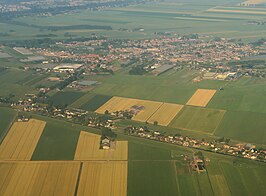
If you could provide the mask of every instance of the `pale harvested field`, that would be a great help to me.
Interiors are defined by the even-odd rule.
[[[261,4],[266,3],[266,0],[249,0],[242,3],[247,4],[253,4],[251,5],[257,4]]]
[[[115,149],[111,149],[107,150],[99,149],[100,145],[100,135],[98,135],[82,131],[81,132],[79,138],[75,155],[74,159],[77,160],[127,160],[128,158],[128,142],[126,141],[116,141],[116,145]]]
[[[186,105],[196,106],[203,107],[207,106],[207,105],[212,98],[216,92],[216,90],[200,89],[198,89],[190,99],[187,103]]]
[[[141,111],[135,116],[131,119],[138,121],[145,122],[159,109],[159,107],[164,103],[160,102],[145,100],[135,99],[119,97],[114,97],[111,99],[98,109],[96,111],[97,113],[104,114],[105,111],[108,110],[110,112],[129,110],[132,106],[136,105],[145,107],[145,109]]]
[[[211,9],[213,8],[209,9],[208,8],[207,12],[211,12],[222,13],[234,13],[249,14],[255,14],[262,15],[266,15],[266,11],[261,11],[245,10],[234,10],[218,9]]]
[[[168,125],[179,112],[183,107],[183,105],[174,104],[168,103],[163,103],[163,104],[148,120],[149,123],[155,123],[153,122],[157,121],[159,125],[166,126]]]
[[[38,120],[32,119],[28,122],[15,122],[13,126],[12,126],[0,147],[0,160],[30,160],[37,144],[45,126],[46,122]]]
[[[59,195],[57,196],[66,195],[74,195],[77,180],[80,166],[80,162],[26,162],[0,162],[0,195],[5,195],[36,196]]]
[[[206,21],[219,22],[223,22],[227,20],[212,19],[200,18],[201,17],[196,18],[188,17],[174,17],[175,19],[188,20],[202,21]]]
[[[82,171],[78,189],[78,196],[127,196],[127,181],[128,163],[125,161],[112,161],[110,162],[87,162],[83,163]]]

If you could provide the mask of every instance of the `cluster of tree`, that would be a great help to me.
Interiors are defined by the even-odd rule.
[[[91,37],[74,37],[76,38],[71,37],[68,39],[63,40],[51,39],[50,37],[46,37],[41,39],[20,40],[12,41],[5,41],[5,45],[12,47],[17,47],[34,48],[50,48],[52,44],[53,45],[55,45],[57,42],[70,43],[78,41],[76,42],[83,42],[93,40],[105,39],[106,38],[102,36],[96,37],[97,36],[93,36]]]
[[[110,128],[102,127],[101,129],[103,139],[104,138],[106,137],[114,139],[117,137],[117,134],[113,132]]]
[[[75,81],[79,79],[81,75],[86,71],[82,69],[83,70],[79,70],[74,73],[66,79],[65,80],[58,83],[51,87],[51,89],[53,89],[57,88],[61,90],[63,89],[70,84]]]
[[[0,103],[12,103],[13,101],[13,97],[14,99],[15,95],[11,93],[12,94],[7,95],[9,96],[4,97],[0,97]]]
[[[146,71],[142,65],[139,65],[134,67],[129,71],[130,76],[131,75],[143,75],[147,73],[147,69]]]
[[[265,67],[266,63],[265,65],[265,60],[247,60],[243,61],[234,61],[228,62],[228,65],[234,67],[234,66],[239,65],[243,68],[253,68],[255,66],[260,65],[264,65]]]
[[[230,140],[230,139],[222,137],[221,137],[217,139],[214,141],[216,142],[229,144]]]
[[[260,46],[264,44],[265,42],[266,44],[266,39],[264,38],[262,38],[252,43],[253,46]]]
[[[72,25],[68,26],[51,26],[43,27],[41,28],[46,28],[46,29],[51,31],[66,30],[84,29],[93,29],[108,30],[112,30],[112,27],[111,26],[107,26],[93,25]]]
[[[191,34],[187,35],[184,35],[183,38],[190,39],[198,39],[199,37],[199,35],[197,34]]]
[[[57,37],[57,35],[55,34],[50,34],[52,33],[48,34],[37,34],[36,37],[43,37],[41,38],[48,37]]]
[[[106,68],[102,68],[98,67],[99,68],[93,69],[91,71],[92,73],[101,74],[109,74],[113,75],[114,73],[115,72],[111,69]]]

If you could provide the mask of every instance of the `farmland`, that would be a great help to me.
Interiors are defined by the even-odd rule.
[[[97,95],[99,94],[93,95],[92,93],[92,97],[88,97],[90,98],[85,100],[87,101],[82,105],[81,104],[81,108],[89,111],[94,111],[96,110],[112,98],[111,96],[101,95]],[[87,94],[90,96],[91,96],[91,94]],[[83,98],[84,97],[80,98],[83,99]],[[79,101],[78,99],[77,101]]]
[[[82,171],[79,184],[78,191],[77,195],[101,196],[108,195],[127,196],[127,174],[128,166],[127,162],[116,161],[114,162],[87,162],[83,163]]]
[[[223,85],[227,83],[226,81],[203,81],[200,83],[193,83],[191,80],[200,74],[199,72],[194,70],[183,69],[178,71],[171,70],[159,76],[133,76],[121,73],[118,73],[112,77],[104,79],[102,84],[93,90],[93,93],[104,94],[104,95],[125,97],[139,99],[181,104],[185,104],[195,92],[198,88],[211,89],[216,89]]]
[[[222,136],[234,139],[238,139],[243,141],[266,144],[265,126],[266,128],[266,114],[255,113],[251,112],[238,112],[230,111],[225,114],[224,119],[220,125],[217,129],[215,133],[215,135]]]
[[[223,117],[225,113],[225,111],[221,110],[207,109],[194,107],[186,106],[169,125],[170,127],[174,127],[186,130],[197,131],[208,133],[213,133],[222,120]]]
[[[115,148],[113,149],[106,150],[100,149],[100,135],[93,134],[82,131],[81,132],[79,138],[75,155],[74,159],[77,160],[106,160],[104,161],[111,160],[127,160],[128,158],[128,145],[127,141],[116,141]]]
[[[45,195],[74,195],[76,183],[78,175],[79,167],[80,163],[76,162],[75,163],[67,162],[4,162],[0,162],[0,170],[1,174],[0,179],[0,195]]]
[[[163,191],[169,195],[196,195],[194,194],[203,195],[236,195],[254,192],[257,186],[245,185],[252,181],[251,179],[256,181],[263,182],[262,175],[256,176],[259,172],[265,173],[266,172],[262,165],[253,165],[249,163],[244,163],[239,160],[224,159],[223,157],[205,154],[205,156],[210,158],[211,160],[207,167],[208,169],[208,173],[203,173],[199,174],[192,172],[189,166],[179,161],[165,162],[129,162],[128,191],[129,189],[128,195],[136,195],[151,193],[154,195],[161,195]],[[258,186],[260,187],[257,195],[262,195],[265,189],[261,183]],[[245,176],[250,174],[250,177],[243,178],[242,176]],[[137,178],[140,174],[144,178]]]
[[[70,123],[60,123],[60,121],[56,120],[49,120],[37,145],[32,157],[32,160],[73,160],[78,139],[79,135],[80,127],[71,125]],[[41,118],[41,120],[47,120],[47,118]]]
[[[2,138],[4,134],[12,123],[13,120],[16,114],[17,113],[13,110],[8,108],[0,107],[0,138]]]
[[[0,86],[1,90],[0,92],[0,96],[7,96],[11,94],[15,95],[17,97],[25,97],[25,94],[29,93],[28,94],[36,92],[36,90],[32,87],[27,85],[23,85],[24,80],[29,77],[33,75],[32,74],[31,72],[27,72],[20,70],[13,69],[9,69],[2,72],[1,71]]]
[[[128,191],[128,196],[141,195],[152,195],[156,196],[163,195],[175,195],[177,192],[176,179],[174,169],[171,162],[150,162],[129,162]],[[143,178],[139,178],[140,175]]]
[[[266,7],[262,5],[251,6],[239,5],[245,0],[209,0],[145,1],[111,1],[91,2],[97,7],[89,8],[82,6],[85,1],[70,2],[78,6],[64,8],[62,2],[53,0],[52,7],[57,1],[61,4],[58,8],[45,8],[44,12],[32,13],[26,10],[10,16],[1,12],[5,7],[0,8],[0,30],[0,195],[20,195],[127,196],[217,195],[226,196],[265,195],[266,169],[265,165],[266,125],[266,78],[265,45],[266,23]],[[83,64],[77,69],[53,69],[53,67],[65,64]],[[45,56],[45,60],[23,63],[23,59],[37,55]],[[35,4],[39,5],[44,1],[32,1],[25,7]],[[154,72],[172,67],[156,76]],[[255,2],[259,4],[260,0],[251,0],[245,3]]]
[[[187,103],[187,105],[203,107],[207,106],[207,105],[212,98],[216,92],[216,90],[199,89],[195,92],[195,93],[190,99]]]
[[[83,95],[85,94],[81,92],[70,91],[66,91],[64,92],[58,92],[51,97],[50,100],[51,102],[52,100],[53,104],[58,105],[65,106],[63,105],[68,105],[72,104],[72,103]]]
[[[208,106],[210,108],[215,108],[227,110],[240,111],[248,111],[262,113],[266,113],[266,105],[264,100],[265,92],[266,92],[265,79],[254,78],[248,77],[244,77],[237,81],[233,82],[227,86],[227,87],[224,91],[220,91],[216,94],[214,99],[211,100]]]
[[[30,160],[33,153],[45,126],[45,122],[33,119],[28,122],[18,122],[14,123],[3,141],[0,146],[0,159],[5,160]]]
[[[118,111],[124,110],[128,110],[133,106],[135,105],[140,106],[144,106],[145,109],[141,111],[135,116],[134,115],[133,120],[144,122],[146,122],[149,118],[153,114],[158,110],[163,103],[145,100],[132,99],[128,98],[116,97],[114,97],[98,109],[95,111],[98,113],[104,114],[105,111],[113,112]]]
[[[94,32],[100,35],[104,35],[111,38],[125,38],[138,39],[155,37],[154,32],[171,31],[175,31],[181,34],[197,33],[204,34],[212,31],[214,36],[219,35],[227,37],[237,37],[250,36],[261,37],[266,30],[260,26],[254,26],[251,28],[245,28],[245,23],[249,18],[256,19],[260,19],[265,15],[259,13],[265,11],[252,11],[252,8],[246,8],[244,15],[241,11],[241,7],[234,6],[242,2],[237,0],[224,3],[214,2],[209,0],[199,3],[194,1],[188,2],[152,2],[147,4],[143,4],[122,8],[111,8],[95,12],[86,10],[83,10],[78,13],[71,13],[63,14],[47,17],[33,17],[29,16],[20,18],[14,20],[14,24],[1,23],[2,32],[9,32],[10,29],[15,30],[10,36],[2,37],[1,40],[24,39],[29,39],[40,36],[39,28],[43,30],[41,34],[49,34],[50,30],[43,28],[57,27],[59,24],[66,27],[72,27],[68,29],[59,29],[53,32],[56,38],[63,39],[65,31],[78,36],[87,36]],[[112,30],[81,28],[82,25],[92,25],[111,26]],[[121,26],[130,30],[140,27],[145,27],[145,32],[120,31],[118,30]],[[234,11],[228,12],[227,7],[234,7]],[[217,5],[222,7],[218,9],[215,9]],[[17,25],[16,22],[22,22],[21,25]],[[156,24],[152,21],[156,18]],[[228,32],[223,30],[228,28]]]
[[[72,162],[79,148],[88,152],[88,145],[79,147],[79,133],[91,136],[100,137],[87,132],[79,132],[88,128],[76,125],[72,128],[69,123],[62,121],[39,116],[33,116],[36,118],[47,121],[46,127],[39,143],[39,150],[35,150],[35,161],[25,162],[0,162],[0,170],[2,174],[0,178],[0,183],[5,179],[5,183],[1,183],[1,191],[20,191],[23,193],[27,190],[35,192],[38,188],[30,188],[44,185],[37,191],[44,194],[55,190],[58,194],[67,192],[72,195],[74,183],[76,187],[78,171],[82,163],[81,174],[77,191],[78,195],[82,195],[91,193],[93,196],[97,192],[104,194],[106,190],[110,190],[112,188],[100,188],[103,186],[112,187],[114,192],[122,195],[137,195],[161,195],[162,193],[172,195],[189,195],[193,194],[206,195],[213,195],[212,189],[216,193],[227,195],[231,194],[235,195],[247,193],[252,193],[256,187],[258,195],[263,195],[265,188],[262,183],[265,179],[265,170],[262,164],[236,158],[205,152],[204,157],[211,159],[207,166],[208,172],[199,174],[192,172],[188,163],[184,162],[181,155],[190,154],[195,150],[168,144],[160,143],[153,141],[144,141],[140,138],[134,138],[118,134],[118,140],[128,140],[128,161],[98,161],[84,160],[93,158],[84,158],[81,164],[79,161]],[[36,160],[53,160],[68,159],[71,161],[38,161]],[[26,180],[20,180],[18,185],[14,189],[13,185],[19,179],[25,179]],[[58,183],[68,183],[72,186],[62,186]],[[9,172],[9,177],[5,178],[8,172],[11,168],[14,173]],[[40,180],[32,180],[29,185],[27,179],[32,179],[34,178]],[[19,187],[30,187],[21,191]],[[18,171],[21,176],[17,177],[14,176]],[[257,186],[252,186],[253,181],[257,183]],[[47,172],[47,178],[42,177]],[[91,185],[84,187],[84,183]],[[116,190],[121,190],[121,193],[117,193]],[[195,108],[190,106],[185,106],[183,109],[188,107]],[[207,109],[194,107],[203,110]],[[56,124],[60,123],[61,128]],[[60,138],[55,136],[60,134]],[[99,144],[99,139],[95,144]],[[138,178],[140,174],[143,178]],[[92,132],[96,131],[90,128]],[[63,179],[57,181],[54,179]],[[241,176],[249,176],[244,178]]]
[[[148,120],[148,122],[152,124],[153,123],[157,121],[159,125],[166,126],[172,121],[175,116],[179,113],[183,106],[182,105],[166,103],[162,103],[164,104],[159,107],[159,108]]]

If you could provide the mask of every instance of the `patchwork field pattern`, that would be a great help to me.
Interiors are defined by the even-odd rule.
[[[145,100],[135,99],[119,97],[114,97],[111,99],[98,109],[96,111],[97,113],[104,114],[104,113],[107,109],[110,112],[120,111],[129,110],[132,106],[136,105],[139,106],[143,106],[146,108],[145,109],[141,111],[135,116],[131,119],[138,121],[145,122],[160,108],[160,106],[164,103],[160,102]]]
[[[116,141],[116,145],[115,149],[104,150],[100,149],[99,150],[100,144],[100,140],[101,136],[99,135],[94,134],[82,131],[81,131],[78,142],[77,148],[76,150],[74,159],[77,160],[127,160],[128,158],[128,142],[126,141]]]
[[[187,105],[203,107],[206,107],[209,102],[212,98],[216,92],[216,90],[200,89],[198,89],[193,95],[187,103]]]
[[[3,160],[30,160],[37,144],[42,133],[46,123],[43,121],[32,119],[28,122],[15,122],[13,126],[12,126],[0,147],[0,159]]]
[[[175,128],[179,128],[185,130],[197,131],[204,132],[212,134],[214,132],[221,122],[223,118],[226,111],[222,110],[211,109],[196,107],[185,106],[182,110],[170,124],[169,126]]]
[[[114,162],[87,162],[83,163],[82,171],[78,189],[78,196],[110,196],[108,195],[117,196],[127,196],[127,183],[128,163],[125,161],[116,161]]]
[[[45,196],[50,195],[74,195],[77,180],[80,166],[80,162],[10,162],[2,162],[0,165],[0,195],[11,195],[32,196],[41,195]]]
[[[155,123],[153,122],[157,121],[159,125],[165,126],[169,126],[168,125],[180,111],[183,107],[183,105],[174,104],[168,103],[164,103],[161,106],[148,120],[149,123]]]

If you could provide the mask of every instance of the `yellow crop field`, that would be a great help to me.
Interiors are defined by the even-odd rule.
[[[163,103],[163,104],[148,120],[149,123],[155,123],[153,122],[157,121],[159,125],[166,126],[170,123],[183,107],[183,105],[173,104],[167,103]]]
[[[125,161],[109,161],[107,162],[87,162],[83,163],[83,164],[78,191],[78,196],[127,196],[127,181],[128,163]]]
[[[190,99],[187,103],[187,105],[196,106],[204,107],[207,106],[207,105],[212,98],[216,92],[216,90],[200,89],[198,89]]]
[[[0,162],[0,195],[11,195],[32,196],[41,195],[45,196],[50,195],[74,195],[77,180],[80,166],[80,162],[33,162],[27,161],[25,162]]]
[[[82,131],[81,132],[79,138],[75,155],[74,159],[77,160],[127,160],[128,158],[128,142],[126,141],[116,141],[115,144],[115,149],[111,149],[107,150],[99,149],[100,145],[100,135],[98,135]]]
[[[110,112],[129,110],[131,107],[135,105],[140,106],[144,106],[144,109],[141,111],[135,116],[131,119],[138,121],[145,122],[149,119],[151,115],[153,115],[156,111],[156,110],[164,103],[160,102],[145,100],[135,99],[119,97],[114,97],[111,99],[98,109],[96,111],[97,113],[104,114],[105,111],[108,110]]]
[[[45,126],[46,122],[38,120],[32,119],[28,122],[17,122],[12,126],[7,135],[3,141],[0,147],[0,160],[30,160],[33,153],[41,135]]]

